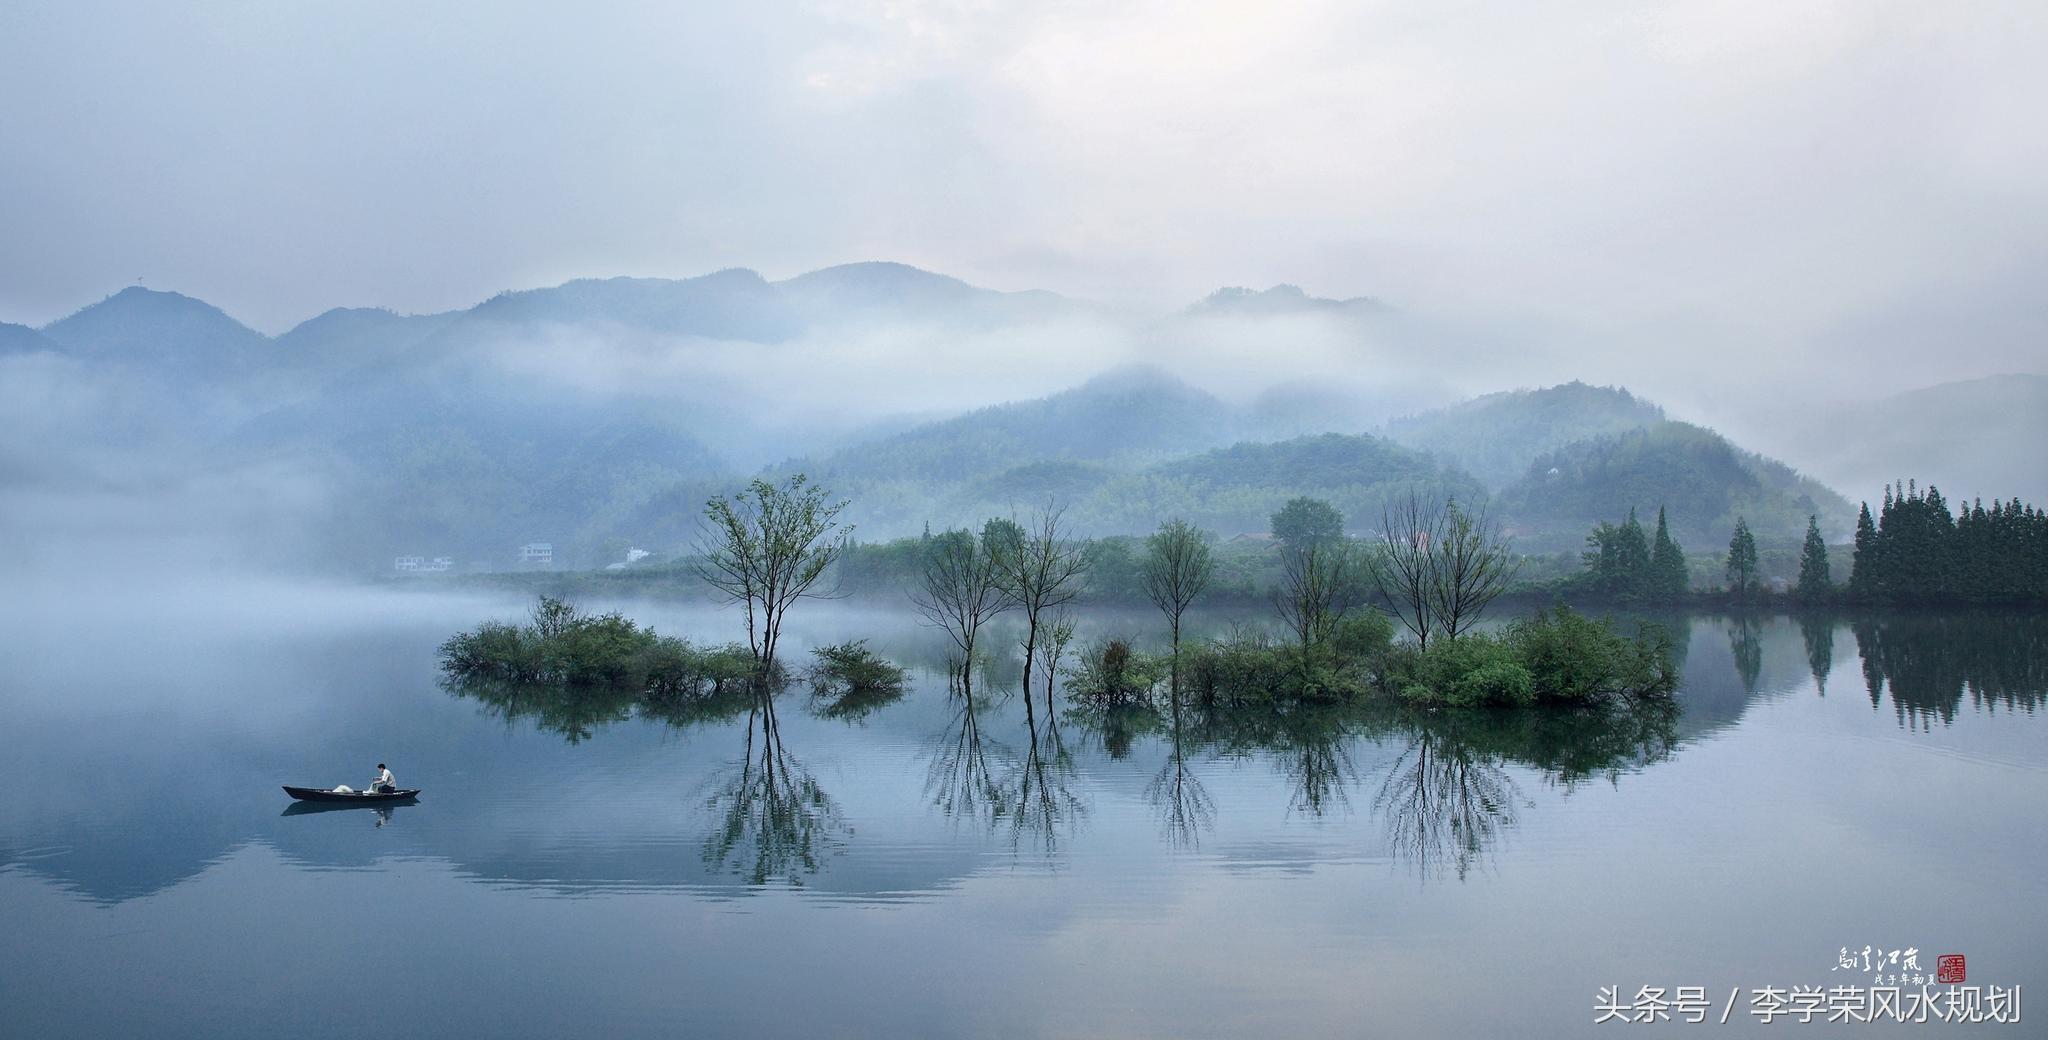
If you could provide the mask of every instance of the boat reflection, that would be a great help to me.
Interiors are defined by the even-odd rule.
[[[375,828],[381,828],[390,822],[396,809],[419,804],[417,798],[406,798],[369,805],[296,801],[285,807],[280,813],[280,817],[291,817],[341,811],[367,810]]]

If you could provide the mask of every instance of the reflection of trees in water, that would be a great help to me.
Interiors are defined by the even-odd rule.
[[[1055,719],[1027,720],[1027,739],[1022,754],[1016,757],[1001,785],[1005,800],[999,822],[1006,821],[1012,846],[1019,847],[1032,842],[1048,853],[1056,851],[1061,837],[1075,832],[1088,807],[1075,789],[1076,765]]]
[[[1287,708],[1264,706],[1203,710],[1190,730],[1218,755],[1230,757],[1264,757],[1290,781],[1289,811],[1320,817],[1333,810],[1349,811],[1349,789],[1358,774],[1351,752],[1352,736],[1361,717],[1358,711],[1327,707],[1296,706]]]
[[[975,822],[993,830],[1004,812],[1005,789],[996,779],[996,764],[1007,765],[1011,751],[1005,746],[985,736],[981,728],[980,710],[973,694],[956,681],[951,692],[956,708],[949,725],[932,743],[924,791],[932,806],[957,823]]]
[[[1158,816],[1163,835],[1177,849],[1198,848],[1202,834],[1214,828],[1216,807],[1201,781],[1188,766],[1181,710],[1176,703],[1171,713],[1169,726],[1170,754],[1146,789],[1145,794]]]
[[[845,829],[836,804],[782,742],[773,694],[763,691],[748,715],[741,762],[712,780],[706,806],[717,813],[721,822],[705,845],[704,859],[715,870],[731,865],[734,873],[757,885],[774,878],[801,885],[802,875],[818,871],[825,852],[839,841]]]
[[[591,739],[599,728],[638,717],[653,720],[678,729],[731,721],[757,705],[758,693],[740,684],[699,694],[673,695],[644,695],[628,688],[599,684],[570,686],[559,684],[518,683],[473,675],[465,678],[444,677],[440,684],[448,692],[460,698],[478,701],[485,716],[503,719],[508,727],[529,719],[540,732],[556,734],[572,745]]]
[[[1569,790],[1595,776],[1617,783],[1622,774],[1667,757],[1675,750],[1678,707],[1669,699],[1651,698],[1571,711],[1453,711],[1422,713],[1396,710],[1373,725],[1383,739],[1405,740],[1406,746],[1383,778],[1374,802],[1395,855],[1409,860],[1427,877],[1450,873],[1462,880],[1517,823],[1519,789],[1507,767],[1517,765],[1535,770],[1544,782]]]
[[[947,728],[930,742],[924,793],[934,808],[957,823],[974,823],[994,834],[1006,834],[1013,846],[1037,845],[1048,852],[1056,851],[1061,838],[1075,832],[1087,808],[1075,787],[1076,763],[1057,722],[1026,712],[1024,741],[1014,747],[991,736],[983,726],[983,715],[991,703],[958,683],[948,692],[955,707]]]
[[[1288,810],[1320,817],[1333,808],[1348,812],[1350,808],[1348,790],[1358,773],[1351,757],[1350,742],[1340,729],[1327,732],[1313,731],[1302,733],[1290,752],[1279,759],[1283,773],[1291,782],[1292,792]]]
[[[522,720],[531,720],[539,731],[557,734],[572,745],[590,739],[598,728],[632,718],[640,700],[634,691],[604,685],[571,687],[554,684],[520,683],[478,676],[459,678],[444,676],[440,683],[445,690],[461,698],[477,700],[484,715],[503,719],[509,729]]]
[[[1824,696],[1826,681],[1831,671],[1834,630],[1833,619],[1823,614],[1808,612],[1800,615],[1798,621],[1805,647],[1810,670],[1816,684],[1817,691]]]
[[[1194,713],[1187,728],[1168,727],[1173,750],[1148,792],[1176,844],[1213,825],[1216,808],[1197,784],[1189,791],[1186,757],[1191,749],[1215,756],[1264,759],[1289,781],[1289,811],[1317,816],[1350,809],[1349,792],[1360,781],[1353,750],[1358,739],[1370,739],[1401,750],[1382,775],[1371,808],[1382,823],[1392,854],[1417,866],[1427,876],[1454,875],[1462,879],[1517,822],[1518,789],[1509,767],[1535,770],[1545,783],[1569,790],[1596,776],[1616,783],[1624,773],[1667,757],[1676,747],[1677,704],[1667,698],[1650,698],[1585,709],[1421,711],[1381,702],[1345,707],[1280,709],[1240,707]]]
[[[1731,615],[1726,621],[1732,655],[1745,692],[1753,695],[1757,692],[1762,664],[1762,639],[1760,618],[1750,612]]]
[[[455,695],[480,701],[486,714],[504,718],[508,724],[530,718],[540,731],[558,734],[574,745],[590,738],[598,727],[639,717],[680,729],[745,719],[743,753],[739,762],[713,776],[706,786],[705,804],[719,821],[705,846],[704,860],[715,869],[731,866],[734,873],[757,885],[778,877],[794,884],[820,868],[823,856],[845,830],[836,804],[788,749],[781,734],[776,699],[781,683],[731,686],[699,693],[665,696],[600,685],[579,686],[518,684],[475,678],[443,681]],[[815,701],[812,710],[827,718],[857,719],[898,697],[861,695]]]
[[[1395,855],[1408,859],[1426,878],[1449,871],[1462,881],[1507,829],[1514,827],[1518,790],[1510,774],[1488,755],[1440,730],[1419,729],[1383,779],[1373,803]]]
[[[2034,713],[2048,700],[2048,616],[2033,614],[1982,614],[1863,616],[1851,622],[1873,708],[1888,689],[1900,724],[1917,728],[1952,723],[1967,696],[1973,710],[1992,711],[2000,707]]]
[[[809,702],[810,710],[820,718],[852,723],[864,723],[870,715],[902,699],[904,691],[901,687],[888,689],[854,690],[836,695],[814,693]]]

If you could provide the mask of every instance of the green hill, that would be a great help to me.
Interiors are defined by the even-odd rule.
[[[1484,503],[1487,490],[1468,474],[1386,440],[1368,435],[1323,434],[1275,442],[1247,442],[1148,467],[1134,477],[1108,483],[1084,504],[1108,526],[1141,531],[1169,516],[1181,516],[1224,534],[1265,532],[1271,514],[1289,499],[1303,494],[1328,500],[1345,514],[1350,530],[1361,534],[1377,526],[1383,507],[1412,491]]]
[[[1716,550],[1725,546],[1737,516],[1744,516],[1760,541],[1793,544],[1803,535],[1809,514],[1819,516],[1824,533],[1832,540],[1845,539],[1854,522],[1854,508],[1836,492],[1778,462],[1738,448],[1713,431],[1685,423],[1665,421],[1646,428],[1574,442],[1538,456],[1521,478],[1502,491],[1495,502],[1525,550],[1577,548],[1588,530],[1599,522],[1620,520],[1632,506],[1646,519],[1665,506],[1675,536],[1690,551]]]
[[[1521,477],[1538,456],[1576,441],[1648,427],[1665,419],[1661,408],[1618,387],[1597,387],[1576,381],[1552,387],[1490,394],[1442,409],[1389,422],[1385,434],[1399,443],[1431,453],[1472,473],[1492,488],[1502,488]]]

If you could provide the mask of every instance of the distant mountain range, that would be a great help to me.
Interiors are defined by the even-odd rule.
[[[1909,479],[1938,486],[1951,501],[2018,497],[2038,504],[2048,497],[2048,375],[2016,373],[1936,385],[1866,403],[1819,408],[1790,415],[1760,447],[1797,456],[1811,472],[1854,496],[1876,498],[1884,484]]]
[[[1175,515],[1227,534],[1258,532],[1273,509],[1297,493],[1330,498],[1362,532],[1391,498],[1417,488],[1491,506],[1532,549],[1574,548],[1592,524],[1665,505],[1689,547],[1712,548],[1739,514],[1766,540],[1791,541],[1814,514],[1835,537],[1846,535],[1851,505],[1826,487],[1622,389],[1576,383],[1498,393],[1387,422],[1420,394],[1415,377],[1361,370],[1232,391],[1234,404],[1160,367],[1120,367],[1061,392],[857,435],[775,395],[780,379],[826,386],[861,373],[862,353],[833,351],[916,328],[938,352],[954,342],[1008,350],[1023,361],[1064,331],[1028,338],[1012,332],[1092,319],[1097,306],[1045,292],[997,292],[900,264],[861,262],[772,282],[740,268],[687,279],[611,278],[501,294],[464,311],[412,316],[365,308],[331,309],[274,338],[260,335],[207,303],[178,294],[131,287],[40,330],[0,323],[0,358],[57,353],[129,389],[160,422],[137,428],[133,450],[146,453],[163,421],[186,431],[165,471],[191,464],[198,443],[208,466],[258,459],[330,481],[336,506],[319,520],[336,559],[364,567],[406,552],[500,561],[522,541],[556,541],[566,562],[601,562],[601,547],[627,542],[670,551],[689,541],[704,496],[757,472],[806,472],[848,500],[864,537],[884,537],[1062,502],[1079,528],[1140,533]],[[1988,494],[2040,495],[2048,377],[2022,376],[1921,390],[1864,412],[1830,416],[1797,456],[1825,475],[1891,470],[1928,481],[1941,472],[1965,473]],[[1177,331],[1213,316],[1229,317],[1207,335],[1251,335],[1271,316],[1310,315],[1369,333],[1398,314],[1372,299],[1329,300],[1281,287],[1222,290],[1193,305],[1159,336],[1165,364]],[[1978,468],[1954,469],[1956,456],[1983,458]]]
[[[1218,290],[1189,308],[1191,313],[1263,315],[1307,313],[1340,313],[1361,317],[1378,317],[1390,314],[1393,310],[1388,305],[1369,297],[1334,299],[1311,296],[1298,286],[1281,284],[1262,291],[1241,287],[1227,287]]]
[[[0,322],[0,355],[41,351],[60,351],[61,347],[34,328],[10,323]]]

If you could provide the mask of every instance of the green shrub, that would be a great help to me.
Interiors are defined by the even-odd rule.
[[[1146,655],[1134,650],[1128,641],[1118,638],[1109,638],[1097,642],[1082,651],[1077,664],[1066,672],[1068,690],[1071,696],[1106,706],[1149,703],[1153,690],[1170,675],[1171,662],[1167,657]]]
[[[748,687],[758,676],[752,652],[737,643],[701,650],[678,638],[661,637],[618,613],[584,616],[563,600],[542,596],[532,613],[533,624],[522,627],[492,621],[446,640],[440,648],[442,669],[452,679],[462,683],[550,684],[576,690],[594,687],[630,689],[665,700],[722,694]],[[877,675],[871,668],[862,675]]]
[[[1390,655],[1390,684],[1403,698],[1425,704],[1464,707],[1525,705],[1534,702],[1534,678],[1505,641],[1485,633],[1468,633],[1456,639],[1440,639],[1422,650],[1409,645]]]
[[[643,629],[616,612],[592,617],[576,617],[558,628],[552,637],[541,636],[546,677],[566,684],[581,685],[601,683],[616,684],[631,678],[634,664],[658,639],[652,631]]]
[[[1561,606],[1511,624],[1501,636],[1473,633],[1431,643],[1425,652],[1407,644],[1390,652],[1386,685],[1406,701],[1451,707],[1522,706],[1538,703],[1598,703],[1614,697],[1635,697],[1667,692],[1676,684],[1667,639],[1657,626],[1644,625],[1633,639],[1616,632],[1609,620],[1592,619]]]
[[[906,679],[906,671],[868,650],[864,639],[839,644],[816,648],[812,652],[816,660],[809,675],[814,691],[822,695],[899,693]]]
[[[1676,682],[1668,637],[1659,626],[1642,624],[1633,638],[1619,634],[1608,619],[1592,619],[1561,605],[1510,625],[1505,640],[1532,677],[1537,699],[1572,702],[1596,701],[1613,696],[1643,696],[1670,692]]]
[[[1241,706],[1260,703],[1332,702],[1351,699],[1369,690],[1373,677],[1384,670],[1390,653],[1391,628],[1383,616],[1372,613],[1345,619],[1327,640],[1306,650],[1293,642],[1278,643],[1261,631],[1240,631],[1227,638],[1183,648],[1181,671],[1184,691],[1200,706]]]
[[[1532,703],[1535,698],[1533,677],[1527,668],[1514,661],[1494,661],[1483,665],[1457,679],[1453,685],[1455,702],[1474,705],[1484,704],[1521,706]]]
[[[1376,667],[1382,664],[1392,644],[1395,623],[1386,615],[1375,608],[1351,613],[1337,624],[1327,642],[1327,646],[1339,662],[1355,666]]]
[[[537,678],[541,670],[540,647],[528,639],[523,630],[515,626],[498,622],[486,622],[473,632],[459,634],[442,643],[440,651],[443,669],[454,676],[492,676],[514,681],[527,681]]]

